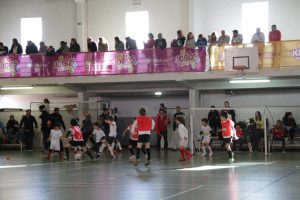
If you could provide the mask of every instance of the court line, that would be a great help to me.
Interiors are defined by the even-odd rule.
[[[176,197],[189,192],[196,190],[204,186],[202,185],[195,187],[184,191],[179,193],[177,193],[173,195],[160,199],[161,200],[165,200],[170,199],[174,197]]]

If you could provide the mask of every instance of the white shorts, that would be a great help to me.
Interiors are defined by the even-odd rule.
[[[60,151],[60,142],[58,141],[51,141],[50,148],[52,150],[56,151]]]
[[[179,146],[184,147],[186,148],[188,144],[188,140],[182,139],[180,139]]]
[[[210,143],[211,137],[209,136],[204,136],[202,142],[203,143]]]

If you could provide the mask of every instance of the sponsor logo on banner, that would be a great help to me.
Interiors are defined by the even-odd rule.
[[[186,49],[181,49],[179,55],[175,56],[175,63],[180,66],[182,67],[185,66],[191,66],[194,70],[200,62],[200,58],[198,54],[195,53],[197,50],[190,51]]]
[[[19,69],[19,65],[17,60],[13,60],[8,57],[5,58],[0,60],[0,73],[2,74],[6,73],[10,73],[13,77],[14,76],[16,75],[16,71]]]
[[[300,60],[300,48],[295,48],[297,49],[292,49],[294,50],[290,51],[290,56],[295,59],[298,60]]]
[[[133,55],[127,54],[129,53],[118,52],[115,57],[115,65],[116,65],[118,70],[124,69],[128,69],[128,72],[132,73],[134,69],[134,65],[138,64],[137,63],[136,57]]]
[[[75,69],[77,68],[76,58],[69,56],[62,56],[62,55],[58,57],[58,60],[53,63],[53,71],[62,72],[67,71],[71,74],[73,74]]]

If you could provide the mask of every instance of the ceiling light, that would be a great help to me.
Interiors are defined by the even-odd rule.
[[[241,79],[239,80],[232,80],[228,82],[233,83],[235,84],[238,83],[268,83],[272,81],[268,79]]]
[[[156,93],[155,91],[155,96],[161,96],[162,94],[162,92],[158,91]]]
[[[31,86],[10,86],[12,87],[9,86],[7,87],[1,87],[1,90],[29,90],[34,88]]]

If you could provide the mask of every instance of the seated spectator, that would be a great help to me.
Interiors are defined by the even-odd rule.
[[[19,124],[17,120],[15,120],[14,115],[10,115],[10,118],[7,123],[6,128],[8,136],[8,140],[14,143],[16,143],[18,141],[18,137],[17,134],[19,130]]]
[[[282,152],[285,152],[285,144],[287,133],[285,127],[283,125],[281,120],[277,120],[276,124],[273,129],[272,127],[273,140],[277,140],[282,141]]]
[[[56,54],[55,50],[53,46],[49,46],[46,52],[46,56],[54,56]]]
[[[107,52],[108,50],[108,43],[104,41],[104,38],[102,37],[100,37],[98,43],[98,51],[103,52]]]
[[[115,50],[118,51],[124,51],[125,49],[124,43],[118,38],[120,37],[116,37],[114,38],[115,40]]]
[[[221,32],[221,36],[219,37],[218,42],[219,46],[221,46],[228,45],[230,42],[230,36],[226,35],[226,34],[225,30],[222,30]]]
[[[91,39],[93,38],[87,38],[87,42],[88,52],[96,52],[97,51],[97,47],[96,43]]]
[[[136,41],[135,40],[130,38],[131,37],[127,37],[125,38],[126,40],[126,50],[136,50],[137,48]]]
[[[25,49],[25,51],[27,55],[34,54],[38,53],[38,49],[36,45],[31,41],[27,41],[26,51]]]
[[[183,34],[182,30],[178,30],[177,33],[177,37],[178,37],[175,41],[174,39],[174,44],[170,46],[175,47],[183,47],[185,44],[186,38]]]
[[[281,32],[278,30],[277,29],[276,25],[272,25],[271,29],[272,29],[269,33],[269,41],[272,42],[277,41],[281,41]]]
[[[80,46],[75,38],[72,38],[70,44],[70,46],[69,51],[72,52],[80,52]]]
[[[256,31],[257,32],[253,34],[251,41],[252,44],[263,43],[265,42],[265,36],[263,32],[261,32],[260,28],[257,28]]]
[[[234,148],[238,151],[241,149],[243,144],[247,142],[247,141],[245,137],[245,133],[244,129],[246,128],[246,124],[243,122],[238,122],[235,127],[236,131],[236,135],[238,138],[238,139],[233,141]],[[250,152],[250,149],[249,150]]]
[[[67,44],[67,42],[63,41],[60,42],[60,47],[61,48],[57,49],[56,53],[61,54],[67,52],[69,52],[69,48]]]
[[[41,53],[45,54],[47,52],[48,48],[42,40],[40,43],[39,53]]]
[[[242,34],[240,34],[239,35],[238,30],[234,30],[233,32],[233,36],[231,42],[231,43],[233,46],[242,44],[243,42],[243,38]]]
[[[12,41],[12,45],[10,50],[9,53],[10,54],[15,54],[13,55],[21,54],[23,53],[23,49],[21,45],[15,37]]]
[[[162,37],[162,33],[159,33],[158,35],[158,39],[155,40],[155,48],[160,49],[165,49],[167,47],[167,43],[165,39]]]
[[[4,56],[8,54],[8,47],[7,46],[3,46],[5,45],[1,42],[0,43],[0,56]]]
[[[148,34],[148,40],[146,44],[144,41],[144,47],[145,49],[154,48],[155,44],[154,35],[151,33]]]
[[[185,46],[188,48],[195,48],[196,46],[196,44],[194,36],[192,32],[189,32],[187,36],[187,38]]]
[[[200,34],[198,37],[196,44],[196,47],[201,48],[205,48],[207,45],[208,41],[207,40],[203,35],[204,34]]]
[[[294,142],[294,136],[296,125],[295,118],[294,120],[293,116],[291,112],[286,112],[284,118],[283,116],[282,122],[284,126],[287,130],[291,140],[292,145]]]

